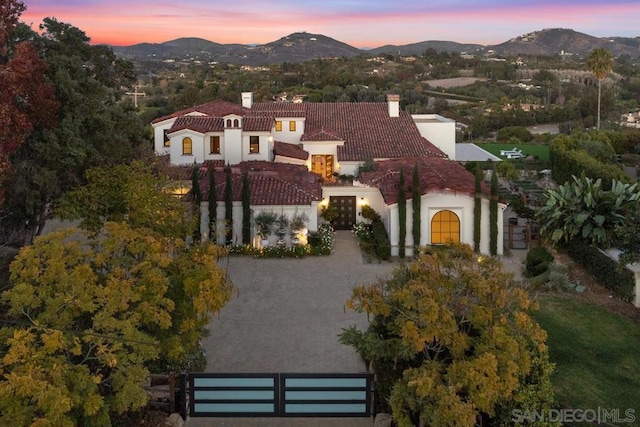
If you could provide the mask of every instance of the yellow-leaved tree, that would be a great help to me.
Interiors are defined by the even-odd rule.
[[[11,265],[11,288],[0,297],[6,313],[0,333],[0,425],[53,425],[58,426],[89,425],[110,426],[110,414],[138,409],[148,402],[143,385],[149,374],[149,365],[160,360],[169,365],[183,366],[186,356],[198,350],[205,326],[230,298],[232,287],[225,273],[215,263],[225,254],[223,248],[207,243],[186,248],[176,237],[165,237],[147,228],[134,228],[124,223],[106,222],[100,232],[65,231],[40,237],[30,246],[24,247]]]
[[[415,261],[397,269],[392,278],[374,284],[355,288],[347,305],[354,310],[367,313],[371,321],[366,332],[352,327],[342,331],[341,342],[355,347],[376,373],[376,389],[381,405],[377,410],[389,410],[399,426],[427,425],[432,426],[474,426],[482,419],[490,419],[494,425],[510,425],[514,414],[551,409],[554,400],[550,376],[554,366],[548,360],[546,333],[530,316],[529,311],[535,307],[524,288],[516,284],[511,273],[506,272],[497,258],[478,259],[469,245],[454,245],[432,250]]]

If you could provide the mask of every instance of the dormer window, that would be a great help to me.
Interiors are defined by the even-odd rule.
[[[239,128],[240,126],[239,121],[238,119],[234,119],[233,123],[233,127],[235,128]]]
[[[227,119],[226,122],[225,127],[230,128],[232,127],[232,121],[231,119]]]

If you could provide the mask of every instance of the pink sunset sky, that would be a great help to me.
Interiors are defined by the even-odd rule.
[[[526,33],[547,28],[568,28],[597,37],[619,36],[626,37],[640,37],[640,1],[544,0],[497,0],[470,2],[459,0],[441,2],[413,1],[394,2],[387,0],[309,1],[276,0],[254,1],[185,0],[181,1],[119,0],[23,0],[27,8],[20,19],[36,29],[44,17],[52,17],[80,28],[97,44],[128,45],[144,42],[158,43],[182,37],[198,37],[220,43],[268,43],[294,32],[304,31],[328,36],[356,47],[376,47],[387,44],[405,44],[430,40],[446,40],[464,43],[496,44]]]

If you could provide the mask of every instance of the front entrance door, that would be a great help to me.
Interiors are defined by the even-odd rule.
[[[312,155],[312,172],[316,173],[327,179],[331,179],[333,174],[333,155]]]
[[[337,210],[339,214],[338,219],[333,223],[336,230],[351,230],[356,221],[356,196],[330,196],[330,202]]]

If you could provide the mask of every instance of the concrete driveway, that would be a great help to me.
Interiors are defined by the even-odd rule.
[[[346,309],[345,304],[355,285],[368,284],[391,274],[394,263],[364,263],[355,237],[348,231],[337,231],[335,251],[329,256],[300,259],[259,259],[247,257],[230,257],[227,268],[238,293],[210,325],[211,335],[204,341],[208,363],[207,372],[250,373],[350,373],[366,372],[365,364],[353,349],[338,342],[338,335],[342,329],[354,324],[363,329],[367,326],[367,317]],[[190,418],[188,427],[218,426],[372,426],[371,419],[316,419],[272,418],[262,419]]]

